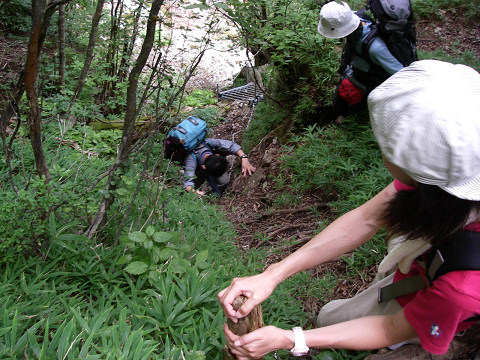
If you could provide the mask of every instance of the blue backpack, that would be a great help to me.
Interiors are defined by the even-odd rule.
[[[165,158],[171,159],[174,161],[184,161],[186,155],[195,149],[206,137],[206,122],[199,118],[193,116],[189,116],[168,132],[165,142]]]

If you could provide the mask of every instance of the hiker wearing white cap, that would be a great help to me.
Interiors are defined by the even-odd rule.
[[[339,70],[341,77],[336,90],[333,103],[337,123],[341,123],[343,119],[349,112],[366,106],[366,95],[391,75],[404,67],[389,50],[384,40],[379,36],[375,36],[365,51],[363,45],[373,28],[372,20],[362,12],[357,13],[351,10],[348,3],[332,1],[323,6],[320,12],[320,19],[318,25],[318,32],[325,37],[335,39],[347,37],[342,56],[342,62]]]
[[[388,254],[379,266],[379,275],[372,286],[351,299],[335,300],[325,305],[320,312],[317,321],[318,328],[305,330],[297,327],[292,331],[268,325],[243,336],[234,335],[225,325],[224,330],[227,344],[239,360],[254,359],[278,349],[290,349],[294,355],[306,354],[310,348],[336,348],[364,350],[392,347],[407,341],[418,341],[423,349],[434,354],[445,354],[455,334],[473,325],[480,317],[480,148],[480,74],[471,68],[433,60],[422,60],[399,71],[374,90],[368,99],[372,129],[382,152],[385,164],[394,178],[393,182],[366,203],[340,217],[298,250],[259,274],[249,277],[233,279],[229,287],[217,294],[224,311],[234,323],[245,316],[272,293],[278,284],[295,273],[317,266],[352,251],[367,242],[384,226],[389,234]],[[249,299],[236,312],[232,305],[234,299],[242,294]]]

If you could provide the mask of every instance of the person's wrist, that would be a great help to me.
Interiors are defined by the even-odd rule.
[[[294,334],[292,330],[284,330],[282,329],[283,334],[282,349],[290,350],[291,349],[295,346],[295,343]]]
[[[275,287],[279,284],[285,279],[283,276],[282,266],[281,266],[277,263],[271,265],[262,273],[265,274],[268,278],[270,283],[274,284],[274,288]]]

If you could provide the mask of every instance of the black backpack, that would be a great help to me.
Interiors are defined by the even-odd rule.
[[[390,51],[403,66],[407,66],[418,59],[416,48],[416,33],[412,8],[410,0],[368,0],[366,10],[371,10],[374,17],[374,21],[372,25],[372,30],[365,39],[364,43],[367,50],[376,36],[380,36],[386,43]]]
[[[364,72],[354,68],[354,77],[361,83],[365,85],[368,93],[388,78],[389,76],[382,67],[375,64],[371,61],[368,51],[374,40],[379,36],[384,40],[387,45],[389,50],[397,59],[402,65],[407,66],[418,59],[416,49],[416,34],[413,15],[410,0],[368,0],[367,5],[362,9],[356,12],[357,16],[372,23],[370,32],[362,42],[362,50],[358,55],[369,62],[370,67],[368,72]],[[342,54],[342,58],[339,72],[343,73],[346,68],[351,62],[355,47],[362,34],[362,29],[358,28],[355,32],[348,36]],[[373,14],[373,18],[367,15],[368,10]]]
[[[431,249],[426,264],[426,277],[430,285],[439,277],[451,271],[464,270],[480,270],[480,233],[471,231],[459,231],[447,242]],[[397,297],[416,292],[421,289],[427,286],[419,274],[399,281],[398,281],[379,289],[378,298],[378,302],[384,302]],[[464,321],[475,321],[480,320],[480,314],[478,314]]]

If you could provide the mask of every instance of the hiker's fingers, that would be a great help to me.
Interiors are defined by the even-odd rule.
[[[222,307],[225,313],[235,324],[239,319],[244,317],[249,314],[254,307],[264,301],[272,292],[274,288],[263,273],[251,277],[237,278],[233,279],[229,287],[219,292],[218,297]],[[236,297],[241,295],[245,296],[247,300],[236,312],[233,307],[233,303]]]

